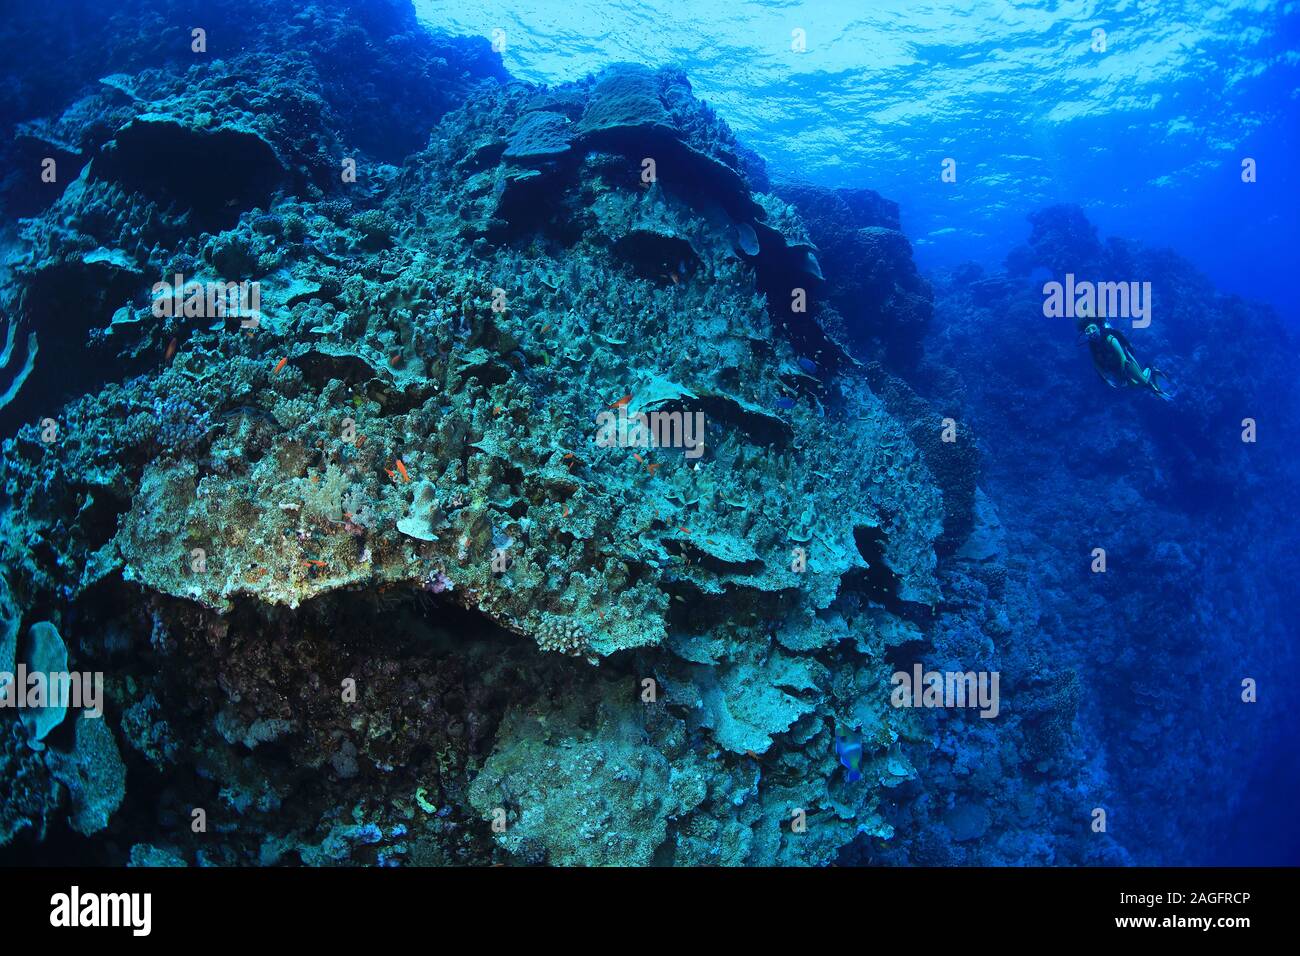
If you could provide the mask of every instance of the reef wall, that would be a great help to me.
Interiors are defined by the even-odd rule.
[[[1172,252],[1114,238],[1104,240],[1078,207],[1055,205],[1031,216],[1028,242],[1008,253],[1005,269],[990,274],[971,266],[936,279],[936,308],[944,329],[927,344],[942,373],[918,387],[952,393],[947,365],[962,377],[962,416],[980,435],[983,488],[998,501],[1017,577],[1034,583],[1033,599],[1015,617],[1034,622],[1059,663],[1071,663],[1084,676],[1078,731],[1107,769],[1104,805],[1134,860],[1141,863],[1286,862],[1286,840],[1240,833],[1244,805],[1269,797],[1270,752],[1280,752],[1295,697],[1289,682],[1272,679],[1295,671],[1296,605],[1287,599],[1300,575],[1295,551],[1276,532],[1294,524],[1289,489],[1300,477],[1293,449],[1281,437],[1300,412],[1300,396],[1289,366],[1297,352],[1295,330],[1269,307],[1221,294],[1192,265]],[[1149,325],[1114,319],[1143,362],[1168,372],[1177,394],[1167,403],[1139,390],[1113,390],[1099,379],[1070,319],[1044,316],[1045,285],[1069,274],[1078,281],[1150,281]],[[1245,682],[1273,688],[1247,703]],[[1094,548],[1105,550],[1106,571],[1096,574]]]

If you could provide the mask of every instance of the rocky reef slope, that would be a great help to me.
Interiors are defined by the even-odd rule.
[[[1116,238],[1103,239],[1077,206],[1054,206],[1032,215],[1027,243],[1011,251],[1001,271],[967,267],[936,279],[936,332],[926,344],[937,371],[921,389],[951,395],[980,436],[983,489],[1000,504],[1012,578],[1033,582],[1032,594],[1013,616],[1033,622],[1059,662],[1083,675],[1078,728],[1107,774],[1101,804],[1111,808],[1111,831],[1138,863],[1289,863],[1294,833],[1250,834],[1249,818],[1278,819],[1276,770],[1294,780],[1287,735],[1295,696],[1289,681],[1275,678],[1295,672],[1296,592],[1300,569],[1290,538],[1299,462],[1284,435],[1300,413],[1300,392],[1294,379],[1295,329],[1266,306],[1218,293],[1204,275],[1174,252]],[[1177,393],[1172,403],[1135,390],[1115,391],[1099,380],[1069,318],[1045,318],[1043,284],[1069,275],[1079,281],[1148,281],[1152,295],[1149,327],[1114,319],[1142,360],[1168,372]],[[1244,682],[1272,688],[1246,703]],[[1106,572],[1094,573],[1096,548],[1106,550]],[[961,389],[954,389],[949,366],[960,374]]]

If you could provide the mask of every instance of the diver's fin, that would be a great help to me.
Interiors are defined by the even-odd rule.
[[[1171,386],[1172,382],[1169,376],[1161,370],[1151,367],[1147,373],[1147,382],[1152,391],[1164,400],[1168,401],[1172,401],[1174,396],[1172,392],[1164,387],[1157,381],[1157,377],[1162,378]]]

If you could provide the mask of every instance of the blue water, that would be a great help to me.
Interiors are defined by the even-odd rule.
[[[778,173],[832,186],[869,186],[900,202],[903,223],[923,267],[940,268],[971,260],[990,265],[1025,234],[1025,216],[1054,201],[1080,204],[1103,233],[1172,246],[1196,263],[1223,290],[1263,300],[1300,319],[1300,303],[1289,278],[1300,273],[1300,187],[1294,163],[1300,132],[1300,4],[1255,0],[1104,3],[983,0],[925,3],[902,0],[782,2],[676,2],[672,0],[483,0],[471,3],[417,0],[416,9],[426,23],[469,35],[504,37],[502,60],[515,77],[545,84],[576,79],[619,60],[683,67],[695,88]],[[1256,159],[1259,181],[1246,188],[1240,181],[1241,159]],[[939,181],[944,158],[957,160],[957,182]],[[1093,52],[1093,29],[1106,30],[1106,52]],[[805,31],[806,52],[791,49],[796,28]]]

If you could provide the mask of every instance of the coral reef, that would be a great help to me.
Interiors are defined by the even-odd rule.
[[[1000,434],[954,340],[926,338],[935,306],[890,202],[873,193],[776,183],[677,70],[623,65],[554,89],[512,82],[486,44],[423,32],[407,2],[258,3],[257,21],[271,25],[245,47],[219,35],[197,56],[173,15],[187,4],[129,2],[101,14],[104,34],[131,56],[67,50],[67,75],[50,82],[24,66],[0,108],[23,133],[10,155],[54,151],[63,173],[45,194],[9,180],[0,199],[19,222],[0,289],[7,324],[0,383],[0,671],[21,660],[104,676],[104,714],[0,711],[0,844],[7,860],[42,859],[46,834],[67,831],[79,859],[121,865],[742,864],[1128,862],[1126,843],[1087,833],[1086,817],[1107,777],[1077,727],[1087,708],[1079,675],[1035,625],[1061,611],[1015,551],[1027,519],[989,491],[974,435]],[[1002,716],[892,706],[891,675],[911,665],[1002,672]],[[1047,213],[1017,261],[1035,266],[1085,256],[1142,256]],[[951,308],[1002,308],[1020,273],[986,284],[956,281],[941,292]],[[1185,447],[1186,481],[1225,482],[1229,472]],[[46,16],[30,9],[0,35],[6,49]],[[1221,392],[1189,398],[1205,417],[1236,409]],[[257,283],[256,308],[226,308],[240,283]],[[835,744],[851,737],[862,758],[849,775]],[[219,0],[213,17],[247,15],[249,0]]]
[[[626,66],[557,90],[491,83],[469,90],[399,168],[375,154],[317,71],[329,36],[267,66],[253,53],[188,67],[117,74],[56,121],[62,137],[95,159],[21,233],[26,252],[4,293],[37,334],[68,312],[65,289],[78,289],[77,329],[100,357],[77,367],[41,365],[19,391],[24,409],[48,407],[54,437],[27,421],[5,445],[3,563],[17,618],[46,611],[69,636],[71,666],[108,674],[105,720],[81,718],[46,763],[26,769],[87,835],[117,823],[141,852],[194,862],[540,860],[563,863],[826,862],[864,833],[887,838],[879,791],[907,775],[898,742],[918,735],[911,715],[862,704],[886,693],[885,639],[940,600],[935,543],[943,532],[944,499],[910,431],[862,381],[805,359],[763,290],[823,281],[815,250],[794,209],[757,190],[756,164],[679,73]],[[258,321],[187,304],[158,313],[156,281],[260,284]],[[836,729],[865,734],[874,760],[893,769],[846,787],[831,744]],[[599,414],[609,411],[669,423],[646,444],[597,443]],[[145,823],[122,780],[140,774],[166,793],[160,817]],[[31,800],[11,827],[41,828],[53,807]],[[187,828],[191,806],[204,808],[221,850]],[[337,174],[343,156],[357,156],[356,182]]]
[[[900,229],[897,205],[869,189],[832,190],[800,182],[778,182],[775,191],[800,212],[827,272],[827,284],[823,294],[825,315],[820,319],[851,351],[869,360],[882,360],[900,370],[911,370],[921,358],[924,339],[933,315],[932,295],[928,282],[920,276],[912,258],[911,244]]]

